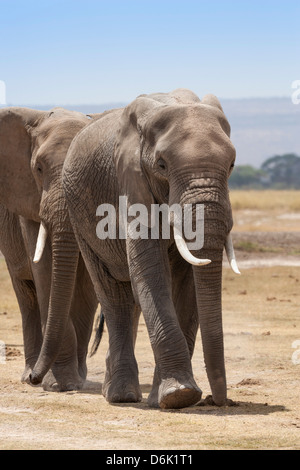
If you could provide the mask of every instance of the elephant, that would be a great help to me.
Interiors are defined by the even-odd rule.
[[[225,247],[232,269],[239,273],[230,234],[233,224],[228,185],[228,179],[234,165],[236,152],[230,138],[230,127],[219,100],[213,94],[205,95],[202,100],[190,90],[178,89],[168,93],[157,93],[139,96],[123,109],[118,109],[79,132],[70,145],[63,169],[63,186],[74,232],[91,278],[106,321],[109,339],[103,394],[108,402],[138,402],[142,398],[134,349],[139,314],[143,313],[155,361],[153,385],[147,401],[150,406],[166,409],[190,406],[200,401],[202,392],[195,381],[191,363],[199,323],[206,368],[212,394],[212,403],[220,407],[228,403],[223,340],[221,287],[223,251]],[[176,204],[183,209],[189,203],[192,207],[192,223],[196,222],[196,205],[204,206],[204,245],[196,249],[190,249],[185,236],[181,235],[175,217],[169,216],[170,237],[151,236],[153,224],[150,216],[140,222],[141,233],[147,236],[133,236],[131,231],[136,205],[144,207],[151,215],[151,207],[165,204],[170,207]],[[107,230],[105,237],[97,234],[100,210],[114,206],[116,215],[116,234]],[[127,210],[125,220],[121,217],[121,203],[125,199]]]
[[[25,369],[21,378],[22,382],[41,384],[45,390],[56,391],[72,390],[81,388],[86,378],[87,372],[86,358],[98,301],[89,275],[82,258],[73,232],[63,191],[61,177],[63,164],[70,144],[75,135],[92,121],[100,118],[101,113],[89,116],[60,108],[54,108],[49,111],[41,111],[27,108],[9,107],[0,110],[0,222],[1,226],[0,249],[4,256],[20,308],[22,319],[25,360]]]

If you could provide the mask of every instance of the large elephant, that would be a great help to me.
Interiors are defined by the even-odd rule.
[[[141,95],[124,109],[117,110],[86,128],[77,135],[70,146],[63,170],[63,183],[73,228],[92,280],[106,320],[109,336],[106,374],[103,392],[108,402],[137,401],[141,399],[137,365],[134,354],[134,345],[140,309],[144,315],[156,363],[152,390],[148,398],[149,405],[170,408],[189,406],[199,401],[202,393],[194,380],[191,362],[199,322],[201,332],[206,368],[212,392],[213,402],[217,405],[225,405],[227,400],[222,324],[221,287],[223,250],[225,246],[233,269],[237,272],[230,233],[233,224],[227,182],[235,161],[235,150],[230,140],[230,127],[219,102],[213,95],[207,95],[201,100],[189,90],[180,89],[168,94]],[[184,236],[179,237],[180,231],[174,217],[169,219],[173,229],[170,237],[151,236],[153,224],[150,216],[141,222],[140,228],[144,235],[138,237],[131,234],[135,204],[142,204],[150,215],[154,204],[178,205],[183,209],[188,204],[193,204],[193,224],[197,204],[204,205],[204,243],[202,249],[189,251]],[[116,238],[113,230],[107,232],[106,237],[95,233],[99,218],[109,206],[116,209]],[[126,196],[128,218],[125,225],[120,217],[122,200],[118,196]],[[128,229],[124,237],[124,226]]]
[[[25,356],[25,369],[21,380],[36,384],[43,381],[43,387],[48,390],[59,391],[81,388],[87,374],[86,357],[95,313],[98,303],[90,278],[80,254],[68,215],[68,211],[62,188],[62,167],[70,144],[75,135],[94,119],[98,119],[100,115],[89,116],[59,108],[55,108],[49,111],[41,111],[25,108],[10,107],[0,110],[0,222],[1,226],[0,249],[4,254],[22,315],[22,320]]]

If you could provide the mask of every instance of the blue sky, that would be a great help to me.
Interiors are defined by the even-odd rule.
[[[200,96],[211,92],[222,98],[291,96],[291,82],[300,78],[300,0],[251,0],[182,0],[96,0],[0,0],[0,79],[6,82],[7,104],[92,104],[130,101],[141,93],[164,92],[180,87],[190,88]]]

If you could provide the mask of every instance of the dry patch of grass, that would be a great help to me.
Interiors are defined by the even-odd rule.
[[[252,232],[256,231],[267,232],[293,232],[300,231],[300,191],[251,190],[247,191],[243,190],[233,190],[229,193],[233,212],[234,226],[234,231],[245,232]]]
[[[235,244],[235,249],[244,251],[248,253],[254,253],[252,252],[259,253],[280,253],[283,251],[279,248],[275,248],[261,245],[258,243],[252,242],[248,240],[242,240],[236,243]]]
[[[233,210],[249,209],[252,210],[268,210],[291,211],[300,211],[300,191],[292,190],[230,190],[230,198]]]
[[[0,367],[0,449],[107,449],[112,450],[165,449],[177,450],[204,449],[300,449],[299,365],[292,364],[293,342],[300,339],[300,323],[299,318],[300,294],[299,290],[300,268],[276,267],[244,270],[241,276],[234,276],[228,268],[224,269],[223,292],[223,308],[225,351],[229,397],[239,404],[234,407],[194,406],[186,409],[170,411],[150,409],[147,404],[147,398],[153,378],[154,362],[146,327],[142,318],[139,325],[136,348],[143,402],[136,404],[109,405],[101,394],[108,340],[106,327],[98,353],[88,360],[88,383],[83,391],[54,394],[19,383],[24,364],[24,357],[16,355]],[[6,311],[6,315],[0,315],[0,339],[16,347],[21,337],[21,319],[5,265],[1,261],[0,280],[0,312]],[[205,397],[210,391],[204,365],[201,342],[199,333],[193,360],[195,378]]]
[[[278,245],[275,240],[266,238],[265,236],[265,240],[263,236],[257,237],[253,233],[249,233],[247,238],[237,240],[234,245],[236,249],[248,254],[254,253],[258,254],[262,256],[265,254],[297,256],[300,256],[300,246],[296,247],[292,245],[287,244],[279,243],[280,240],[279,233],[277,234],[278,238]],[[258,237],[258,241],[254,240]]]

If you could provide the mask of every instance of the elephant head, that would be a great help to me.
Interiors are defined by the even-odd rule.
[[[151,204],[179,204],[181,208],[190,203],[194,209],[198,204],[204,205],[204,242],[202,248],[192,252],[188,250],[184,235],[180,237],[173,220],[175,242],[180,253],[193,267],[199,320],[206,366],[215,404],[224,404],[226,397],[226,383],[223,344],[221,293],[223,251],[225,246],[231,266],[235,272],[239,272],[236,263],[230,234],[233,223],[228,187],[228,179],[235,162],[235,150],[230,138],[230,127],[218,99],[212,95],[207,95],[200,101],[198,97],[188,90],[177,90],[169,94],[142,95],[124,109],[115,149],[115,163],[121,193],[127,196],[129,206],[135,203],[143,203],[151,213]],[[151,222],[148,218],[149,227]]]
[[[43,342],[39,357],[31,375],[31,383],[40,383],[47,372],[57,357],[64,333],[69,314],[75,281],[79,251],[71,225],[65,200],[62,190],[61,177],[62,167],[69,145],[76,134],[91,121],[83,114],[69,111],[59,108],[55,108],[50,111],[39,111],[31,109],[11,107],[0,110],[0,202],[12,212],[26,219],[40,223],[40,230],[33,262],[38,263],[42,256],[47,237],[51,239],[52,255],[52,273],[50,297],[47,319],[44,329]]]

